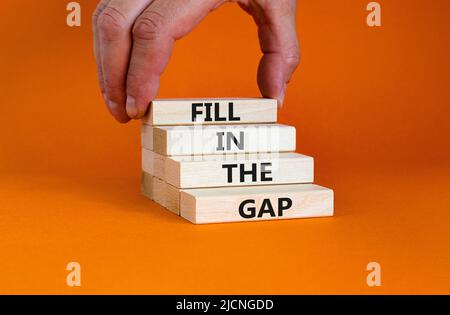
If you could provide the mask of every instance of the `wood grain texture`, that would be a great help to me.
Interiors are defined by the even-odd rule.
[[[306,183],[312,183],[314,178],[314,158],[293,152],[273,153],[228,154],[223,155],[163,156],[146,149],[142,149],[142,166],[144,171],[162,179],[177,188],[195,188],[229,186],[262,185]]]
[[[153,132],[153,127],[152,127],[148,125],[142,124],[141,129],[141,146],[150,150],[153,150],[153,137],[154,139]]]
[[[141,183],[142,181],[141,190],[142,194],[150,199],[151,199],[175,214],[180,215],[180,190],[160,179],[146,172],[142,172]]]
[[[246,125],[217,125],[195,126],[169,126],[151,127],[147,125],[142,125],[142,146],[159,154],[168,156],[175,155],[194,155],[213,154],[236,153],[277,152],[288,152],[295,151],[296,147],[296,134],[295,127],[279,124],[248,124]],[[151,140],[146,138],[151,136]]]
[[[253,186],[235,188],[231,187],[221,188],[210,188],[181,190],[180,209],[181,216],[196,224],[266,220],[333,216],[333,190],[312,184],[297,184],[295,185]]]
[[[213,98],[209,99],[158,99],[153,101],[151,105],[148,113],[142,120],[143,124],[156,125],[190,125],[198,123],[205,124],[235,124],[258,123],[274,123],[277,119],[277,101],[273,99],[259,98]]]

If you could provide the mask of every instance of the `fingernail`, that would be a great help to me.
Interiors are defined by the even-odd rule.
[[[137,107],[135,103],[135,99],[133,97],[129,96],[127,96],[126,105],[126,109],[127,113],[130,118],[134,118],[138,115],[138,111]]]
[[[278,107],[281,108],[283,104],[285,98],[287,85],[285,84],[287,83],[284,83],[279,97],[279,102]]]

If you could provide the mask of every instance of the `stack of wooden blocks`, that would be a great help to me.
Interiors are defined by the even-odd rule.
[[[277,101],[270,99],[162,99],[153,101],[149,112],[142,122],[142,193],[169,210],[196,224],[227,222],[333,216],[333,190],[312,184],[314,176],[314,158],[296,153],[296,132],[295,127],[277,124]]]

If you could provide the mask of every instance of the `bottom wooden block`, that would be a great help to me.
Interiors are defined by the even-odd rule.
[[[181,216],[192,222],[197,224],[227,222],[284,219],[333,216],[333,190],[312,184],[294,184],[288,185],[258,186],[191,189],[181,190],[180,211]]]
[[[153,185],[154,180],[154,176],[151,175],[145,172],[142,172],[141,177],[141,193],[148,198],[152,200],[154,200],[154,183]]]
[[[297,184],[262,186],[231,187],[211,188],[179,189],[143,171],[142,176],[142,193],[171,211],[196,224],[265,220],[333,216],[333,190],[312,184]]]

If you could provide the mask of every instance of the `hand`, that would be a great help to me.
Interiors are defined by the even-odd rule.
[[[125,123],[131,119],[139,119],[144,115],[150,102],[154,99],[159,88],[160,78],[170,58],[175,41],[189,33],[207,14],[221,5],[226,0],[101,0],[93,16],[94,48],[101,90],[110,112],[120,122]],[[296,32],[296,0],[234,0],[253,17],[257,25],[261,49],[264,54],[260,62],[258,72],[258,84],[263,96],[277,99],[280,106],[283,102],[287,84],[299,62],[300,56]]]

